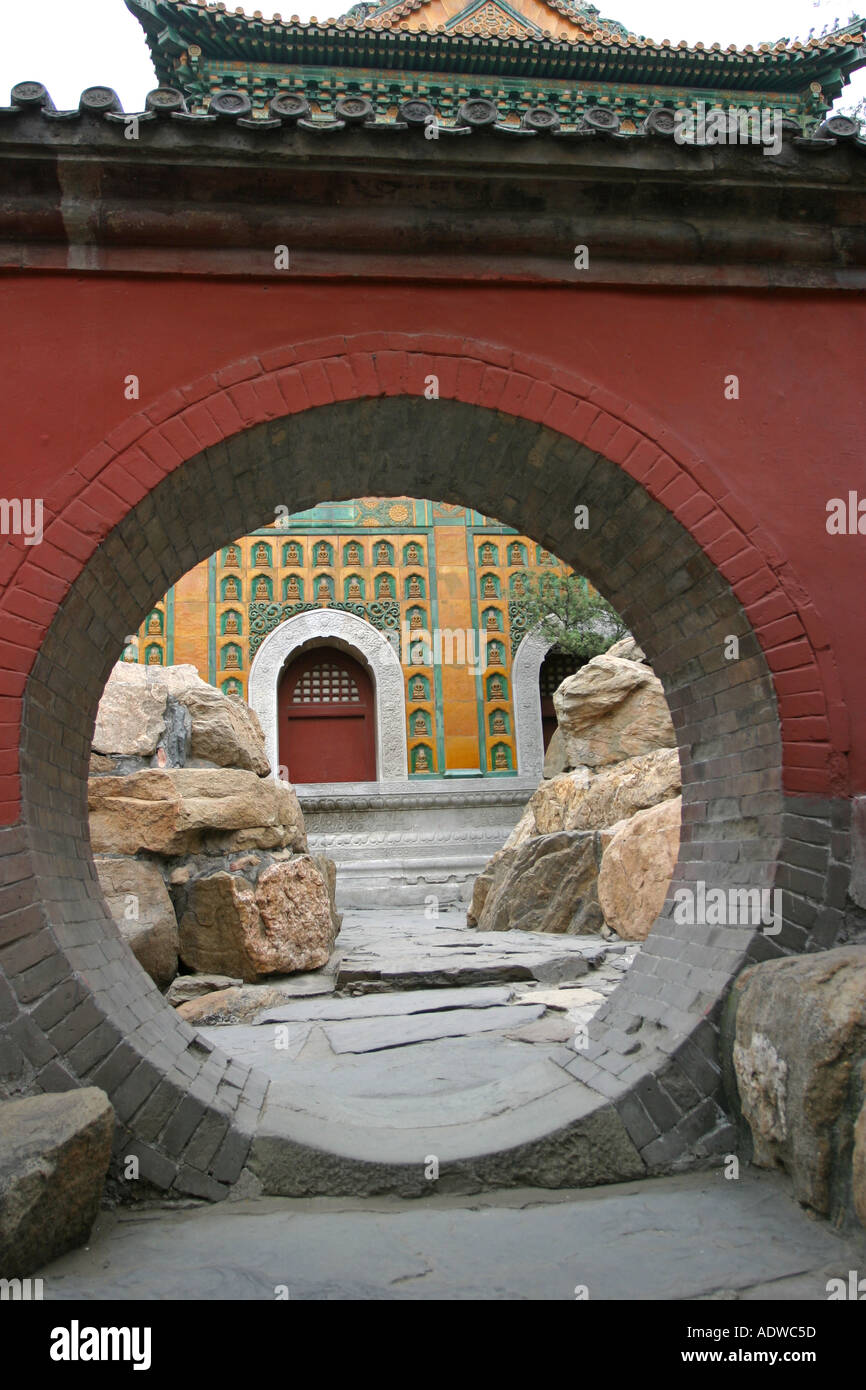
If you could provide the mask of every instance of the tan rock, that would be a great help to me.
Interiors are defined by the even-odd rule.
[[[331,909],[331,913],[335,936],[339,933],[342,923],[342,914],[338,912],[336,904],[336,889],[337,869],[336,862],[324,855],[312,855],[313,862],[320,873],[327,888]]]
[[[635,814],[613,835],[603,854],[598,884],[598,898],[605,921],[620,937],[630,940],[645,940],[663,906],[678,855],[681,823],[681,796]]]
[[[755,1164],[766,1168],[782,1167],[790,1174],[797,1200],[836,1220],[847,1208],[852,1184],[857,1213],[864,1221],[864,1166],[866,1162],[866,1121],[859,1113],[862,1104],[863,1066],[866,1055],[866,946],[858,944],[816,954],[768,961],[744,971],[733,988],[736,1017],[732,1050],[734,1070],[744,1118],[752,1131]]]
[[[180,975],[172,983],[166,993],[166,1002],[176,1008],[180,1005],[198,999],[207,994],[222,992],[242,984],[241,979],[223,975],[198,973],[187,975]]]
[[[93,752],[104,755],[149,756],[154,753],[164,732],[167,689],[162,669],[120,662],[113,669],[100,700],[92,743]]]
[[[258,718],[252,709],[241,700],[229,698],[202,680],[173,692],[190,713],[192,726],[189,762],[203,760],[218,766],[251,770],[259,776],[265,776],[271,771],[265,752],[264,737]]]
[[[645,653],[632,636],[628,635],[610,646],[604,655],[639,662],[646,662]]]
[[[512,863],[517,846],[507,845],[489,860],[483,872],[477,876],[474,882],[471,901],[467,913],[467,925],[471,927],[477,926],[492,886],[497,868],[504,862]],[[524,836],[522,843],[529,836]]]
[[[114,666],[100,701],[92,747],[95,754],[150,757],[155,754],[166,729],[167,702],[173,699],[188,710],[191,721],[191,740],[188,754],[190,761],[254,771],[259,777],[269,774],[262,730],[254,712],[241,700],[231,699],[202,679],[193,665],[151,667],[121,662]]]
[[[278,988],[249,985],[232,987],[209,993],[180,1004],[176,1009],[177,1014],[191,1024],[198,1026],[211,1026],[229,1024],[242,1024],[252,1022],[262,1009],[274,1007],[285,1003],[286,996]]]
[[[676,738],[661,683],[648,666],[606,654],[593,659],[574,675],[566,679],[554,694],[554,704],[564,739],[567,764],[571,767],[586,766],[595,769],[658,749],[676,747]]]
[[[545,755],[543,767],[543,777],[548,778],[556,777],[567,769],[566,751],[562,732],[557,726],[551,737]]]
[[[178,972],[178,930],[174,910],[161,873],[154,863],[127,858],[97,858],[95,864],[101,887],[111,914],[142,967],[161,989],[166,989]]]
[[[254,772],[230,769],[180,769],[148,769],[128,775],[91,778],[89,782],[90,833],[95,853],[135,854],[141,850],[172,856],[195,852],[210,847],[228,851],[289,846],[300,852],[307,848],[302,813],[292,787],[272,779],[260,779]]]
[[[0,1103],[0,1270],[4,1279],[29,1277],[46,1264],[87,1241],[98,1212],[110,1158],[115,1114],[106,1094],[93,1086],[52,1094],[45,1094]]]
[[[479,931],[497,931],[517,928],[552,933],[582,934],[600,931],[603,920],[597,897],[598,860],[597,837],[593,832],[562,832],[554,835],[534,837],[516,848],[501,852],[492,868],[491,881],[477,920]]]
[[[509,835],[502,848],[506,849],[515,848],[533,836],[539,833],[535,818],[534,811],[530,802],[520,820]]]
[[[200,876],[185,886],[179,925],[181,958],[192,970],[231,974],[251,983],[268,974],[313,970],[327,963],[336,935],[327,885],[309,855],[274,864],[262,872],[254,886],[241,876],[222,872]]]
[[[537,833],[546,834],[565,829],[600,829],[678,795],[681,787],[679,756],[676,749],[665,749],[628,759],[605,768],[594,775],[582,768],[541,783],[528,804],[534,818]]]

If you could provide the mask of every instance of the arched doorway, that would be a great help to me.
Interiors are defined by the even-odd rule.
[[[279,751],[281,765],[287,767],[290,781],[301,784],[372,781],[376,778],[375,703],[372,681],[359,662],[338,648],[327,646],[305,652],[288,665],[281,678],[278,691]]]
[[[654,495],[662,485],[643,478],[643,445],[636,446],[633,471],[616,461],[618,428],[610,424],[607,454],[531,415],[441,396],[430,428],[430,403],[383,380],[380,396],[298,406],[294,414],[253,424],[202,450],[170,431],[186,454],[138,503],[127,508],[87,559],[43,636],[29,675],[21,677],[21,820],[0,831],[0,854],[17,903],[10,917],[49,954],[35,966],[6,954],[18,995],[18,1028],[29,1050],[19,1071],[29,1085],[33,1057],[46,1058],[38,1083],[107,1084],[119,1120],[118,1144],[133,1143],[154,1183],[198,1195],[221,1196],[239,1175],[254,1143],[257,1164],[273,1153],[279,1169],[286,1137],[261,1116],[270,1083],[254,1072],[237,1085],[225,1059],[172,1013],[118,936],[99,887],[87,840],[85,783],[94,716],[106,677],[128,634],[191,562],[260,524],[285,488],[286,458],[293,458],[293,505],[300,511],[324,497],[352,496],[362,480],[370,496],[388,497],[410,487],[500,516],[589,577],[621,613],[660,675],[671,705],[684,771],[680,857],[668,902],[635,966],[593,1020],[589,1046],[564,1068],[578,1087],[557,1086],[557,1105],[536,1106],[517,1145],[512,1118],[485,1141],[490,1148],[446,1160],[472,1180],[538,1173],[523,1164],[527,1154],[556,1143],[548,1173],[583,1182],[586,1166],[562,1168],[558,1156],[587,1151],[600,1157],[591,1181],[615,1181],[630,1169],[631,1144],[654,1171],[730,1138],[719,1097],[716,1038],[724,991],[744,961],[802,947],[812,926],[816,945],[833,944],[840,914],[827,900],[843,901],[847,864],[834,862],[823,876],[800,869],[796,823],[784,794],[781,721],[792,686],[781,681],[778,701],[767,656],[748,619],[784,609],[785,593],[772,578],[728,584],[725,560],[714,561],[677,515]],[[698,878],[711,885],[782,887],[782,931],[770,941],[751,927],[677,923],[673,890]],[[107,1055],[68,1039],[68,998],[87,1005],[85,1023]],[[587,533],[575,529],[562,497],[589,496],[596,521]],[[304,1144],[312,1167],[321,1160],[321,1133],[299,1122],[291,1163]],[[815,795],[809,810],[843,826],[846,806]],[[726,663],[720,646],[728,633],[739,633],[740,660]],[[407,353],[414,379],[422,382],[431,358]],[[160,565],[134,563],[157,543]],[[363,1161],[380,1185],[379,1152]],[[683,475],[670,455],[661,479]],[[199,1157],[206,1140],[219,1146],[214,1160]],[[143,1022],[133,1029],[126,1000],[133,1001]],[[535,487],[539,460],[545,460],[545,490]],[[16,594],[35,565],[25,556]],[[541,721],[536,666],[533,690],[535,719]],[[213,1102],[189,1093],[193,1077]],[[391,1162],[395,1183],[411,1165]],[[778,662],[783,676],[790,658],[783,644]],[[517,1155],[518,1168],[504,1168],[506,1152]],[[76,534],[61,517],[54,531]],[[576,407],[565,421],[583,420]]]

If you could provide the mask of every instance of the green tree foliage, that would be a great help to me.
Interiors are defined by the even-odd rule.
[[[618,613],[582,576],[552,572],[533,573],[525,570],[522,575],[524,593],[519,598],[527,616],[526,631],[537,627],[544,638],[563,652],[587,660],[604,652],[615,642],[628,634],[628,629]]]

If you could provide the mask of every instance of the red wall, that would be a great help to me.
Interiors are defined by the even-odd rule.
[[[0,347],[0,394],[4,426],[2,496],[51,498],[82,457],[155,399],[248,356],[310,339],[377,332],[469,338],[546,361],[601,388],[594,398],[627,415],[635,429],[652,424],[657,443],[710,465],[716,498],[760,550],[786,593],[796,598],[817,661],[830,714],[830,742],[837,755],[847,752],[846,706],[851,715],[850,781],[840,780],[838,757],[832,789],[836,794],[866,793],[866,722],[857,720],[866,690],[866,644],[862,620],[866,536],[829,536],[825,526],[827,500],[855,489],[866,498],[862,364],[866,359],[866,296],[472,287],[336,283],[291,284],[15,275],[0,280],[0,308],[5,329]],[[16,623],[46,623],[64,585],[59,578],[47,585],[42,606],[16,604],[13,579],[21,547],[0,542],[0,614],[0,669],[0,692],[11,698],[0,718],[9,736],[23,682]],[[141,401],[125,401],[122,380],[132,372],[141,380]],[[0,753],[0,778],[15,771],[10,737]],[[724,377],[739,376],[740,400],[724,399]],[[794,778],[793,791],[822,790]]]

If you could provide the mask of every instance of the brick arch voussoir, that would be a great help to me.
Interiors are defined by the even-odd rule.
[[[200,452],[254,426],[323,405],[369,397],[423,395],[429,378],[435,377],[439,396],[493,409],[543,425],[616,463],[682,523],[727,583],[744,610],[772,673],[782,725],[784,781],[787,791],[822,794],[846,791],[848,774],[842,749],[847,748],[844,706],[828,639],[817,612],[786,574],[787,566],[749,507],[729,492],[711,467],[662,421],[586,378],[547,361],[493,344],[443,335],[378,333],[322,338],[248,356],[167,393],[134,414],[85,455],[46,502],[44,541],[37,556],[23,550],[0,603],[0,612],[27,609],[8,694],[20,701],[43,631],[48,627],[69,583],[112,530],[162,479]]]

